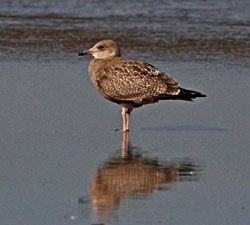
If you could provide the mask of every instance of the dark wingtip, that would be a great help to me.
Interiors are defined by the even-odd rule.
[[[200,97],[207,97],[207,95],[201,93],[196,91],[190,90],[185,89],[181,88],[181,91],[179,95],[180,97],[186,100],[190,100]]]
[[[199,93],[193,95],[196,97],[207,97],[207,95]]]

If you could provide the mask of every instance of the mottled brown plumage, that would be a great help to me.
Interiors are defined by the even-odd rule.
[[[149,64],[120,57],[120,51],[115,42],[111,40],[103,40],[94,45],[93,47],[88,50],[79,53],[79,55],[92,54],[94,58],[89,65],[89,74],[94,85],[103,96],[113,102],[117,103],[122,106],[123,124],[123,131],[128,130],[129,117],[130,113],[134,107],[139,107],[145,104],[153,103],[165,99],[172,99],[191,100],[196,97],[205,97],[201,93],[181,88],[177,81],[168,75]]]
[[[177,95],[180,91],[178,83],[173,79],[151,66],[145,63],[141,62],[132,61],[120,58],[116,58],[115,62],[113,57],[110,64],[110,60],[106,60],[104,67],[101,62],[101,69],[99,66],[99,62],[96,60],[92,61],[94,66],[98,65],[94,70],[92,74],[96,74],[93,78],[93,82],[98,90],[107,98],[112,101],[121,104],[124,102],[132,105],[138,107],[144,104],[155,102],[164,96],[169,95]]]

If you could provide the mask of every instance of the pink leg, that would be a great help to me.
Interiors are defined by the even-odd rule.
[[[126,131],[126,108],[124,107],[120,108],[122,109],[122,123],[123,121],[122,131]]]
[[[130,114],[132,110],[133,109],[129,109],[127,108],[122,106],[121,109],[122,107],[122,114],[123,126],[122,131],[129,131],[129,122]]]
[[[126,109],[126,115],[125,113],[126,117],[126,130],[129,131],[129,126],[130,114],[132,110],[130,109]]]

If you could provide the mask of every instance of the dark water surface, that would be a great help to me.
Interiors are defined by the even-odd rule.
[[[106,1],[12,1],[2,0],[0,10],[0,148],[0,215],[1,225],[100,224],[152,225],[156,224],[189,225],[214,224],[227,225],[248,225],[250,220],[250,150],[250,113],[249,1],[140,1]],[[169,73],[179,81],[183,87],[201,91],[209,96],[192,102],[168,101],[146,106],[133,111],[130,136],[113,131],[121,126],[119,108],[99,95],[92,85],[87,74],[88,58],[77,58],[79,47],[84,47],[105,36],[114,36],[121,46],[125,56],[146,61]]]

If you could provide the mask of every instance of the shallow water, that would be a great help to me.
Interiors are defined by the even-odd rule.
[[[162,0],[153,5],[149,0],[142,9],[143,1],[132,5],[127,1],[119,2],[111,1],[103,6],[103,1],[94,1],[85,5],[85,1],[74,1],[65,5],[61,2],[45,1],[5,1],[1,1],[1,32],[9,36],[0,36],[0,107],[0,144],[1,148],[0,165],[0,218],[3,225],[28,224],[124,224],[128,225],[141,224],[149,225],[156,224],[203,224],[248,225],[250,220],[250,166],[249,162],[250,126],[249,122],[250,100],[250,65],[248,52],[249,16],[247,12],[248,2],[212,1],[210,5],[203,1],[169,1],[167,6]],[[117,31],[125,26],[125,33],[131,29],[144,29],[151,35],[145,37],[144,45],[136,47],[141,41],[136,34],[128,33],[126,41],[118,34],[117,39],[124,49],[124,56],[146,61],[169,73],[179,81],[183,87],[193,89],[204,93],[209,97],[190,102],[168,101],[142,107],[133,111],[131,129],[129,137],[113,130],[121,126],[119,107],[100,96],[92,85],[87,74],[88,58],[78,58],[77,53],[79,48],[91,43],[100,38],[97,28],[102,28],[108,35],[112,34],[108,27],[110,18],[114,19]],[[198,33],[203,32],[207,40],[213,40],[211,30],[218,31],[225,44],[230,39],[234,40],[233,45],[223,45],[228,51],[219,51],[212,43],[213,54],[207,48],[189,53],[169,43],[181,34],[186,41],[190,34],[194,40],[199,41]],[[168,39],[152,33],[154,29],[177,34]],[[229,50],[236,42],[244,45],[247,51]],[[190,20],[195,28],[193,33],[184,32]],[[171,23],[164,26],[165,16],[178,25],[174,29]],[[83,38],[76,35],[86,32],[87,26],[91,35]],[[189,13],[187,21],[178,19],[182,14]],[[164,47],[167,43],[171,50],[163,52],[159,46]],[[26,36],[22,36],[31,26],[35,29]],[[71,31],[67,33],[68,28],[76,30],[70,41]],[[146,45],[160,43],[153,50]],[[62,36],[58,42],[55,37],[61,32]],[[50,30],[44,37],[43,30]],[[101,6],[105,7],[105,11],[97,9]],[[165,40],[159,43],[159,37]],[[83,40],[87,41],[80,46]]]
[[[170,72],[186,87],[204,91],[209,97],[192,102],[165,102],[143,107],[133,112],[130,139],[131,145],[135,147],[133,154],[145,164],[155,162],[151,173],[173,164],[177,165],[187,161],[195,166],[195,175],[183,180],[179,178],[172,182],[166,180],[159,184],[151,181],[146,185],[141,184],[145,190],[127,191],[118,197],[119,201],[102,214],[91,200],[91,184],[93,180],[107,164],[119,164],[122,160],[121,156],[122,134],[113,130],[120,127],[120,113],[118,107],[102,98],[92,86],[86,73],[86,66],[88,59],[67,61],[63,59],[50,62],[0,62],[1,85],[1,165],[1,204],[0,209],[2,224],[17,224],[21,222],[27,224],[88,224],[100,222],[107,224],[169,224],[248,224],[250,203],[249,198],[250,179],[249,174],[249,91],[249,68],[238,63],[231,65],[224,62],[184,62],[180,61],[160,63],[156,61],[151,62],[160,68]],[[141,172],[147,177],[142,167]],[[104,179],[112,179],[112,171],[110,177]]]
[[[249,0],[233,1],[224,0],[214,1],[164,1],[160,0],[154,1],[138,1],[134,2],[128,1],[83,1],[75,0],[69,2],[65,0],[59,1],[45,1],[22,0],[16,1],[2,0],[0,10],[0,44],[2,51],[14,53],[16,49],[31,48],[40,53],[53,54],[63,54],[63,52],[76,52],[81,47],[86,47],[103,38],[113,38],[128,52],[135,50],[140,52],[167,56],[178,57],[185,55],[191,57],[212,56],[219,54],[233,55],[239,57],[249,57],[250,47],[250,17],[249,13],[250,5]]]

